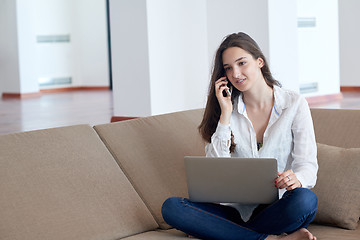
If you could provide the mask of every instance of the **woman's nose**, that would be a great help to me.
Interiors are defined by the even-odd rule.
[[[241,73],[239,69],[234,69],[233,74],[233,78],[240,78],[241,74]]]

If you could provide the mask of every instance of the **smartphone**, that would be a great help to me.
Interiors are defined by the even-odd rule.
[[[224,89],[222,93],[224,97],[227,97],[229,93],[230,96],[231,94],[231,93],[229,89],[225,90]],[[232,86],[229,80],[226,78],[227,82],[228,80],[227,86],[230,88]]]

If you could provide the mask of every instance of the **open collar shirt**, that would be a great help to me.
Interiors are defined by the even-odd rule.
[[[276,158],[278,165],[278,171],[282,172],[292,169],[304,188],[311,188],[315,186],[317,175],[318,166],[317,161],[317,150],[312,119],[308,104],[304,97],[295,92],[286,90],[274,85],[274,103],[268,124],[263,136],[263,145],[258,151],[256,137],[256,133],[246,111],[245,104],[243,101],[242,94],[234,102],[234,107],[229,125],[224,125],[219,122],[216,130],[211,139],[211,143],[207,144],[205,148],[206,156],[211,157],[230,157],[253,158]],[[236,208],[240,213],[244,221],[248,221],[257,205],[227,204]],[[231,132],[233,133],[236,146],[234,152],[230,154]],[[286,190],[283,189],[279,191],[280,198]],[[244,184],[252,184],[250,183],[241,183]]]

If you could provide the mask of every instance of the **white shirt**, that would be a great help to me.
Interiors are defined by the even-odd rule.
[[[257,146],[256,133],[250,120],[247,115],[246,109],[241,94],[238,99],[234,103],[234,109],[232,113],[229,125],[224,125],[219,122],[216,130],[211,139],[211,143],[206,145],[205,150],[207,157],[231,157],[254,158],[276,158],[278,165],[278,171],[282,172],[292,169],[304,188],[311,188],[315,186],[317,175],[318,166],[317,161],[317,150],[312,120],[310,110],[307,102],[304,97],[295,92],[274,86],[274,104],[268,124],[263,136],[263,147],[258,151]],[[226,204],[236,208],[240,213],[244,221],[248,221],[257,205]],[[232,130],[236,146],[233,154],[229,151],[231,132]],[[278,191],[281,198],[286,189],[282,189]]]

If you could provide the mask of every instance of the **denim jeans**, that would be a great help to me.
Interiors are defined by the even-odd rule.
[[[241,219],[240,215],[236,209],[231,207],[213,203],[204,203],[192,202],[186,198],[176,197],[167,198],[162,207],[162,214],[164,219],[167,223],[175,228],[195,237],[203,239],[216,239],[237,240],[244,239],[248,240],[257,239],[264,239],[269,235],[279,235],[283,233],[291,233],[301,228],[306,228],[314,218],[317,210],[317,197],[311,190],[304,188],[298,188],[291,191],[286,191],[282,198],[270,205],[260,205],[255,209],[253,214],[249,221],[245,222]]]

